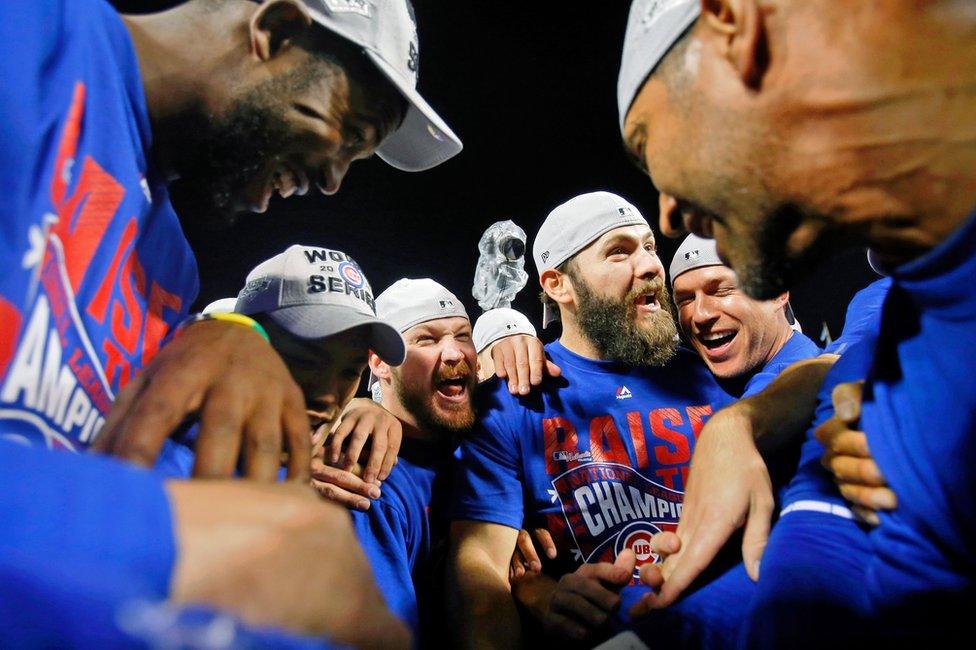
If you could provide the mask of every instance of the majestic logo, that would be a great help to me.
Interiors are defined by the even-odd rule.
[[[657,561],[657,556],[650,550],[650,537],[659,532],[675,530],[681,513],[683,494],[650,480],[631,467],[612,463],[587,463],[576,467],[558,476],[551,483],[561,505],[567,528],[577,549],[577,558],[584,562],[612,562],[618,553],[625,548],[633,549],[638,558],[638,566]]]
[[[362,288],[365,282],[364,276],[358,268],[349,262],[342,262],[338,268],[339,275],[350,285],[355,288]]]
[[[619,386],[616,391],[616,399],[620,400],[632,398],[632,392],[625,386]]]

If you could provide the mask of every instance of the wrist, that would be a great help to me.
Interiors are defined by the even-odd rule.
[[[264,340],[270,343],[270,338],[263,326],[252,318],[243,314],[231,312],[233,313],[208,313],[192,314],[182,321],[177,327],[174,332],[174,338],[179,335],[187,328],[194,324],[209,321],[217,321],[230,323],[251,329],[261,336]]]

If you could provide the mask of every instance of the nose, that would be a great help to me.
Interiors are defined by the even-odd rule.
[[[465,358],[462,350],[459,344],[453,338],[449,338],[444,343],[441,352],[441,361],[449,365],[455,365]]]
[[[643,279],[649,279],[653,277],[663,277],[664,273],[663,263],[657,253],[641,248],[635,260],[634,273],[636,277]]]
[[[659,195],[659,226],[663,235],[670,237],[677,237],[685,232],[677,200],[673,197],[662,192]]]
[[[699,326],[715,321],[719,315],[714,309],[709,296],[699,294],[695,299],[694,304],[693,321]]]
[[[342,155],[336,155],[320,167],[317,185],[320,191],[326,195],[333,195],[338,191],[351,163],[351,159]]]

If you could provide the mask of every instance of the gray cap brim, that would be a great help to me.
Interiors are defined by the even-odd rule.
[[[401,170],[411,172],[425,171],[438,165],[458,154],[463,148],[462,142],[416,90],[410,81],[403,78],[381,57],[367,48],[365,53],[391,83],[397,88],[408,104],[408,109],[402,123],[396,131],[388,136],[376,152],[379,157],[392,166]]]
[[[318,339],[334,335],[359,327],[366,328],[368,345],[382,360],[392,366],[398,366],[404,361],[406,353],[405,343],[400,333],[390,325],[372,316],[366,315],[340,306],[318,305],[298,305],[267,312],[268,316],[277,324],[295,336],[304,339]]]

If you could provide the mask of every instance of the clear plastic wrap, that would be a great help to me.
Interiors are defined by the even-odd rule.
[[[484,311],[501,307],[510,307],[515,295],[526,285],[528,275],[524,268],[525,264],[526,234],[520,227],[510,220],[495,222],[483,234],[478,245],[480,254],[476,269],[472,292],[473,296]]]

